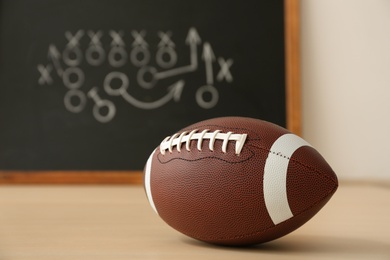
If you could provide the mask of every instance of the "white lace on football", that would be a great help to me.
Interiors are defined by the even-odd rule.
[[[166,151],[172,152],[174,147],[176,147],[179,153],[183,144],[185,143],[185,149],[190,152],[190,144],[192,140],[197,140],[197,148],[200,152],[202,150],[202,146],[203,140],[209,140],[209,149],[214,152],[214,144],[216,140],[223,140],[222,149],[223,153],[227,153],[227,146],[229,141],[235,141],[235,154],[238,155],[240,154],[246,139],[247,134],[235,134],[232,132],[222,133],[220,129],[210,133],[208,129],[206,129],[199,133],[197,129],[190,132],[185,131],[181,133],[177,133],[172,136],[168,136],[161,142],[160,147],[160,152],[164,155]]]

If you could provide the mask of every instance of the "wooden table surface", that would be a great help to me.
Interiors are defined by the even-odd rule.
[[[151,209],[141,186],[136,185],[84,186],[58,186],[40,185],[0,186],[0,260],[27,259],[48,260],[65,259],[69,260],[132,259],[296,259],[390,259],[390,187],[375,185],[342,183],[331,201],[311,220],[298,230],[280,239],[258,246],[242,248],[220,247],[196,241],[177,232],[165,224]]]

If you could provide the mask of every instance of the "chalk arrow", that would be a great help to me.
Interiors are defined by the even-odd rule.
[[[190,46],[190,51],[191,55],[190,57],[191,63],[194,67],[196,70],[197,66],[197,44],[198,46],[201,42],[201,40],[197,31],[196,29],[197,28],[191,27],[188,32],[186,40],[186,44]]]
[[[194,45],[199,45],[201,42],[201,40],[197,31],[196,28],[192,27],[189,30],[189,31],[186,38],[186,43],[189,45],[196,44]]]
[[[180,101],[182,92],[185,84],[184,80],[181,80],[177,82],[169,87],[168,86],[169,93],[172,93],[172,97],[175,102],[179,102]]]
[[[193,27],[191,28],[190,28],[186,38],[186,44],[189,45],[190,51],[190,64],[185,66],[172,69],[167,71],[163,71],[159,72],[154,75],[155,79],[161,79],[170,77],[183,74],[185,73],[192,72],[196,70],[198,66],[197,49],[197,45],[201,44],[201,40],[195,28]]]
[[[213,68],[212,64],[215,60],[215,56],[212,49],[210,44],[207,42],[205,42],[203,47],[203,51],[202,58],[203,59],[205,63],[206,75],[206,79],[207,85],[213,85],[214,81],[213,72]]]
[[[61,65],[59,61],[61,57],[61,56],[60,52],[59,52],[54,44],[50,44],[49,47],[48,55],[50,59],[51,59],[56,70],[58,75],[61,77],[63,73],[63,70]]]
[[[180,101],[181,96],[184,86],[185,83],[182,79],[169,87],[168,88],[168,92],[165,96],[160,99],[153,102],[146,102],[140,101],[131,96],[128,92],[126,92],[122,93],[122,97],[129,103],[134,106],[138,108],[147,110],[154,109],[158,108],[166,104],[170,101],[173,100],[176,102]]]

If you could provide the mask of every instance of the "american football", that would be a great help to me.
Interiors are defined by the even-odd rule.
[[[166,223],[178,231],[190,237],[210,243],[224,245],[248,245],[266,242],[283,236],[295,230],[309,220],[325,205],[335,192],[338,186],[337,176],[321,155],[308,143],[296,135],[277,125],[257,119],[238,117],[222,117],[199,122],[181,130],[164,139],[150,156],[144,169],[144,188],[151,207]]]

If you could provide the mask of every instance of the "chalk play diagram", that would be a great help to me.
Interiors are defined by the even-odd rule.
[[[190,27],[185,38],[173,40],[173,31],[162,31],[152,32],[144,30],[131,30],[127,31],[115,30],[89,30],[65,31],[64,36],[67,42],[65,46],[53,43],[49,44],[47,54],[47,62],[37,64],[38,77],[37,81],[40,87],[63,86],[66,90],[63,100],[64,107],[71,113],[79,113],[85,110],[88,102],[93,102],[91,114],[99,123],[108,123],[115,118],[117,107],[114,101],[119,98],[128,103],[129,107],[146,110],[158,109],[172,102],[183,102],[182,95],[187,88],[192,88],[195,102],[200,108],[205,110],[214,108],[219,102],[219,88],[232,83],[234,78],[230,68],[235,64],[232,58],[218,57],[211,43],[203,40],[195,27]],[[166,89],[164,94],[152,100],[130,94],[132,88],[137,88],[139,93],[153,92],[157,87]],[[104,78],[99,84],[87,86],[87,77],[94,77],[89,72],[102,67],[107,68],[103,74]],[[204,83],[197,86],[189,86],[187,78],[193,72],[201,73]],[[147,37],[152,34],[159,40],[157,46],[151,47]],[[188,55],[186,59],[187,64],[178,64],[179,55]],[[178,44],[186,45],[185,52],[177,53],[176,48]],[[137,73],[125,73],[129,65]],[[164,79],[173,79],[173,83],[164,85]]]

